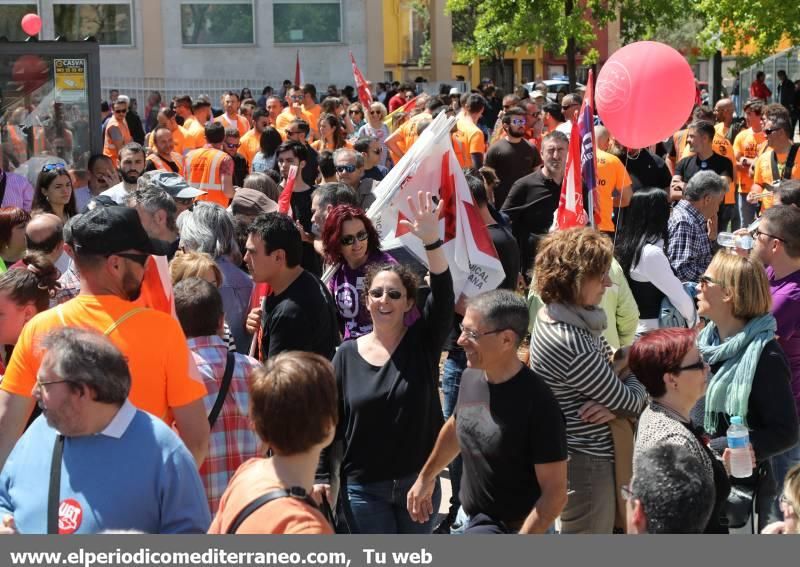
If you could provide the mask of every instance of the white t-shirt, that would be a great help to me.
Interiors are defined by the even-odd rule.
[[[125,182],[123,181],[116,185],[111,187],[105,191],[103,191],[100,195],[110,197],[116,203],[122,206],[126,206],[127,197],[133,190],[129,191],[125,186]]]

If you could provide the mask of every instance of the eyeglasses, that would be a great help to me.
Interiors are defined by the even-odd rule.
[[[351,173],[355,172],[357,168],[355,165],[348,164],[346,165],[341,165],[335,166],[335,169],[337,173],[345,173],[343,172]]]
[[[225,143],[226,147],[227,147],[231,149],[238,148],[241,146],[241,143],[232,144],[227,142]]]
[[[340,238],[340,244],[343,246],[352,246],[357,239],[360,243],[369,239],[369,234],[366,230],[362,230],[354,235],[346,235]]]
[[[145,266],[148,258],[149,258],[149,254],[129,253],[116,253],[112,254],[135,262],[143,267]]]
[[[758,238],[758,236],[763,235],[767,236],[770,238],[777,240],[781,242],[785,242],[785,240],[779,237],[760,231],[759,228],[755,228],[751,233],[751,234],[754,239]]]
[[[368,291],[370,297],[375,299],[379,299],[386,295],[392,300],[398,300],[402,298],[403,294],[400,290],[395,289],[383,288],[373,288]]]
[[[36,388],[42,389],[46,389],[47,386],[55,384],[63,383],[72,382],[72,380],[55,380],[46,382],[42,382],[37,379],[35,383]]]
[[[510,120],[511,125],[518,126],[522,126],[526,124],[526,120],[517,118],[515,118]]]
[[[382,115],[382,111],[378,110],[370,110],[369,113],[371,115]]]
[[[722,282],[711,277],[704,274],[699,277],[699,285],[707,285],[714,284],[724,288],[724,286]]]
[[[49,163],[51,164],[46,164],[42,167],[41,172],[43,173],[55,170],[64,169],[65,169],[66,165],[62,163]]]
[[[679,372],[697,370],[703,370],[707,367],[707,363],[701,359],[699,361],[690,365],[685,366],[677,368],[678,373]]]
[[[509,329],[501,328],[481,333],[467,328],[462,324],[460,322],[459,327],[462,335],[466,336],[470,340],[477,341],[483,336],[499,333]]]
[[[781,129],[781,128],[774,127],[772,128],[766,128],[763,130],[766,135],[770,135],[777,131]]]

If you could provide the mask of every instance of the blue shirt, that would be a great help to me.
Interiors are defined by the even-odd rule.
[[[251,277],[224,257],[218,257],[216,262],[223,276],[223,282],[220,289],[225,317],[225,321],[228,325],[235,342],[238,352],[245,353],[249,352],[251,338],[247,333],[245,326],[246,319],[249,312],[250,301],[253,285]]]
[[[193,458],[178,436],[160,420],[126,402],[105,430],[95,435],[65,438],[61,470],[59,525],[61,533],[91,534],[109,530],[134,530],[149,533],[205,533],[210,523],[210,515],[203,487]],[[21,534],[47,534],[47,504],[51,462],[57,431],[49,426],[44,416],[39,416],[16,444],[0,475],[0,516],[12,515]]]

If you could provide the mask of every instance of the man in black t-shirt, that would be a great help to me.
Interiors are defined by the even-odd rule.
[[[524,300],[509,290],[496,290],[482,294],[470,301],[463,319],[459,343],[465,350],[469,367],[463,374],[456,411],[442,428],[432,452],[407,496],[407,506],[413,520],[424,523],[433,511],[431,499],[439,472],[460,452],[463,460],[463,474],[460,493],[463,508],[469,519],[464,533],[546,533],[567,502],[567,450],[565,421],[558,403],[547,385],[517,358],[517,348],[527,331],[528,315]]]
[[[672,176],[665,160],[655,153],[646,148],[639,150],[627,149],[627,155],[618,156],[622,160],[631,179],[633,192],[646,188],[655,187],[668,191],[670,186]]]
[[[687,134],[687,142],[695,154],[682,159],[677,163],[670,187],[672,200],[677,201],[683,199],[683,189],[688,182],[697,172],[707,170],[713,171],[722,177],[726,184],[730,185],[733,175],[733,167],[730,160],[714,152],[712,145],[715,133],[714,127],[710,122],[702,121],[696,121],[689,126]]]
[[[302,243],[299,230],[288,216],[278,213],[267,213],[258,216],[249,227],[244,259],[255,282],[270,284],[273,293],[266,298],[262,308],[254,311],[261,317],[259,359],[263,361],[284,351],[297,350],[314,352],[331,360],[340,341],[335,303],[325,285],[315,276],[301,267]]]
[[[526,112],[520,108],[512,108],[504,113],[502,120],[502,125],[505,137],[499,140],[490,146],[486,159],[486,165],[493,168],[497,174],[499,182],[494,192],[494,204],[498,209],[503,205],[511,187],[517,180],[531,173],[543,163],[539,151],[524,139],[527,121]]]

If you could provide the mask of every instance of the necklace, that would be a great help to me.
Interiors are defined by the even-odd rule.
[[[635,160],[639,158],[641,151],[641,149],[637,149],[635,155],[631,154],[630,150],[627,151],[627,155],[629,160]]]

